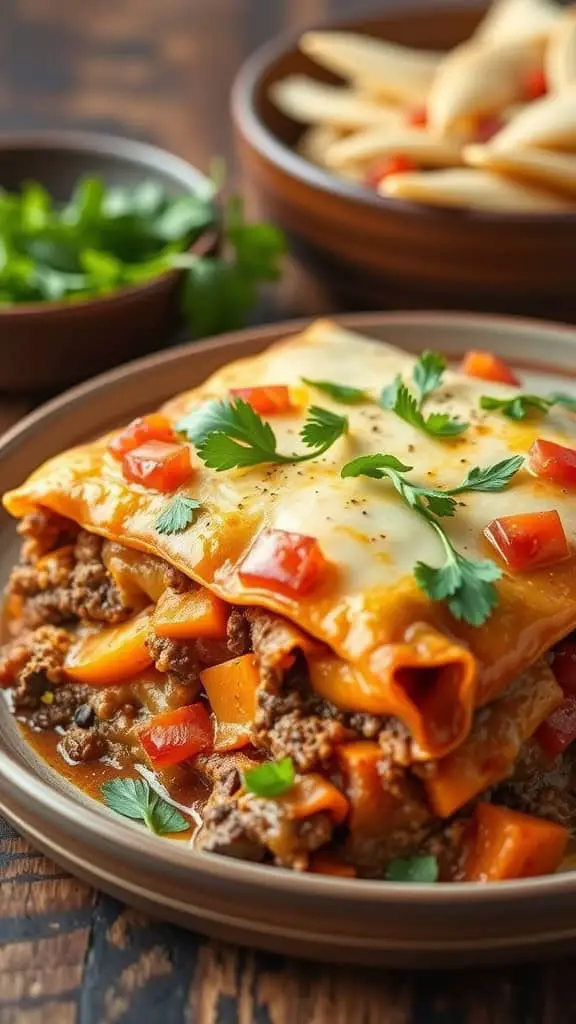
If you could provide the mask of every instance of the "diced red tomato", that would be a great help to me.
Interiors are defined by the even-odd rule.
[[[126,453],[122,460],[122,471],[126,479],[165,493],[173,492],[190,478],[193,472],[190,457],[190,451],[187,445],[169,443],[158,441],[151,441]]]
[[[485,529],[484,534],[512,571],[519,572],[533,569],[539,566],[548,565],[566,559],[570,553],[567,540],[559,514],[555,509],[546,512],[527,513],[495,519]]]
[[[528,468],[537,476],[565,487],[576,487],[576,449],[565,447],[554,442],[543,439],[537,439],[530,448],[527,461]]]
[[[212,726],[208,712],[202,702],[163,712],[154,716],[139,731],[139,740],[154,768],[164,768],[177,764],[202,752],[209,752],[212,748]]]
[[[406,122],[409,126],[416,127],[425,127],[428,122],[428,114],[427,107],[423,104],[412,107],[408,111],[406,117]]]
[[[416,170],[416,164],[409,157],[399,154],[375,162],[367,171],[364,180],[364,184],[373,189],[377,189],[381,181],[390,175]]]
[[[553,648],[551,667],[557,681],[565,695],[571,695],[576,697],[576,638],[572,639],[569,637]]]
[[[239,573],[241,580],[249,586],[257,586],[278,591],[291,596],[297,596],[308,593],[320,580],[326,568],[326,561],[315,538],[299,534],[273,529],[266,529],[259,534],[240,566]]]
[[[232,397],[242,399],[250,405],[258,413],[262,415],[273,415],[292,411],[294,407],[292,403],[289,388],[285,386],[264,386],[251,388],[231,389],[230,393]]]
[[[536,733],[536,738],[543,749],[550,757],[555,758],[576,740],[576,696],[567,696],[538,729]]]
[[[474,141],[481,144],[485,143],[492,139],[504,126],[504,122],[496,115],[492,115],[479,118],[474,133]]]
[[[535,100],[547,94],[548,90],[548,85],[546,75],[543,68],[538,66],[533,68],[525,75],[523,83],[523,89],[524,97],[528,100]]]
[[[521,383],[519,379],[502,359],[490,352],[478,350],[470,350],[464,357],[460,367],[461,372],[473,377],[489,381],[517,385]]]
[[[152,414],[136,418],[125,428],[113,437],[108,444],[108,449],[114,457],[120,459],[128,452],[150,441],[174,442],[176,438],[168,419],[160,414]]]

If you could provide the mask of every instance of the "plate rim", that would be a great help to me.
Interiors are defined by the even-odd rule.
[[[188,844],[166,841],[161,847],[158,837],[142,830],[138,844],[134,844],[134,829],[99,806],[96,801],[80,805],[69,795],[54,788],[0,748],[0,807],[10,821],[10,810],[3,805],[1,785],[7,783],[22,810],[30,800],[44,823],[51,819],[67,834],[76,835],[79,805],[82,809],[82,841],[94,854],[102,844],[124,861],[137,859],[145,870],[157,870],[162,865],[207,875],[213,880],[257,890],[272,890],[278,898],[320,896],[343,903],[402,906],[408,904],[425,905],[438,910],[444,907],[477,908],[479,904],[512,905],[537,896],[561,899],[576,895],[576,871],[482,887],[472,882],[455,885],[392,883],[380,880],[335,878],[256,864],[194,850]],[[27,442],[45,420],[58,416],[73,416],[75,408],[88,396],[93,398],[133,376],[146,375],[161,363],[177,364],[236,344],[239,357],[245,341],[270,341],[300,331],[318,318],[306,317],[246,329],[160,351],[114,368],[66,391],[27,415],[0,438],[0,457]],[[545,334],[576,348],[576,329],[567,325],[528,318],[430,310],[432,311],[346,314],[324,317],[343,327],[361,332],[392,325],[478,328],[509,330],[512,337],[527,331]],[[546,364],[515,360],[515,365],[544,369]],[[547,364],[547,369],[576,379],[576,371],[557,370]],[[97,873],[97,863],[90,857],[88,862]],[[108,822],[109,828],[102,830],[102,822]]]

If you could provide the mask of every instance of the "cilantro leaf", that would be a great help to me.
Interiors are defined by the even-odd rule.
[[[285,455],[277,451],[277,441],[271,426],[259,416],[249,403],[239,398],[231,402],[211,400],[183,418],[175,428],[196,445],[199,456],[208,467],[220,471],[253,466],[264,463],[283,464],[307,461],[320,455],[330,447],[348,428],[348,419],[318,407],[311,407],[308,417],[301,430],[301,437],[305,445],[313,449],[310,453]]]
[[[245,787],[249,792],[261,797],[277,797],[290,789],[295,782],[295,770],[292,758],[286,757],[277,761],[264,763],[243,773],[243,779]]]
[[[435,883],[438,879],[439,870],[436,857],[429,855],[422,855],[405,858],[392,859],[387,866],[385,878],[389,881],[396,882],[421,883]]]
[[[447,604],[454,618],[462,620],[475,627],[483,625],[491,615],[498,602],[498,593],[493,583],[502,577],[502,570],[493,562],[488,560],[470,561],[456,551],[440,524],[430,516],[426,516],[427,521],[435,530],[441,541],[445,556],[445,563],[437,569],[419,561],[414,568],[414,575],[417,583],[421,590],[434,601],[442,601]]]
[[[308,378],[301,378],[304,383],[321,391],[336,401],[346,404],[358,404],[363,402],[370,401],[370,395],[366,390],[322,380],[312,380]]]
[[[143,821],[150,830],[158,835],[186,831],[190,826],[189,821],[176,809],[151,788],[148,782],[142,779],[124,778],[117,778],[104,783],[100,788],[106,806],[117,813],[130,819]]]
[[[342,436],[348,431],[348,418],[316,406],[311,406],[308,411],[308,415],[300,433],[303,442],[307,447],[316,449],[315,455],[321,454],[329,448]]]
[[[448,492],[453,495],[468,491],[498,491],[504,489],[525,463],[524,457],[519,455],[501,461],[486,467],[475,467],[469,471],[463,483]]]
[[[420,403],[440,385],[446,368],[446,361],[443,356],[438,353],[427,350],[422,353],[413,370],[413,382],[418,391]]]
[[[435,489],[422,487],[407,481],[402,474],[410,471],[413,467],[407,466],[400,462],[395,456],[384,454],[376,454],[367,456],[361,456],[346,464],[341,471],[341,477],[356,477],[362,475],[377,479],[388,478],[403,499],[410,508],[428,510],[435,515],[442,517],[446,516],[451,517],[455,514],[456,503],[449,493]]]
[[[492,411],[500,411],[508,418],[516,421],[520,421],[526,418],[531,411],[542,414],[547,413],[554,403],[554,400],[544,398],[540,396],[529,394],[524,394],[506,399],[499,399],[491,396],[483,395],[480,399],[480,405],[483,410]]]
[[[200,502],[195,499],[181,495],[176,495],[165,510],[156,518],[155,528],[158,533],[165,535],[172,535],[184,532],[195,520],[197,511],[201,506]]]
[[[448,438],[460,435],[468,429],[468,424],[458,421],[443,413],[431,413],[426,418],[420,410],[417,400],[398,376],[393,383],[381,391],[380,404],[382,408],[393,412],[406,422],[432,436],[440,438]]]

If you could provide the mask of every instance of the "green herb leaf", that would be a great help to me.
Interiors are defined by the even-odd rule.
[[[370,394],[365,390],[328,381],[318,380],[313,380],[306,378],[301,378],[303,382],[309,386],[319,390],[335,400],[344,404],[358,404],[363,402],[370,401]]]
[[[405,859],[400,858],[391,860],[388,864],[385,877],[387,881],[397,882],[420,883],[437,883],[439,871],[436,857],[428,855],[410,857]]]
[[[271,426],[259,416],[250,404],[238,398],[231,402],[209,401],[183,418],[175,428],[196,445],[199,456],[209,468],[221,471],[267,463],[283,464],[307,461],[322,454],[347,430],[348,422],[346,418],[317,407],[312,407],[301,431],[303,443],[314,450],[308,453],[287,455],[277,452],[277,441]]]
[[[420,404],[440,385],[446,368],[446,360],[440,354],[430,351],[425,351],[421,355],[413,370],[413,382],[418,391]]]
[[[523,466],[525,461],[524,457],[519,455],[501,461],[486,467],[475,467],[470,470],[463,483],[448,492],[453,495],[468,491],[476,491],[489,492],[503,490]]]
[[[279,796],[291,788],[295,780],[295,770],[293,762],[289,756],[280,760],[265,763],[243,773],[244,785],[248,791],[258,796],[267,798]]]
[[[502,577],[502,570],[493,562],[488,560],[470,561],[456,551],[440,524],[428,516],[427,520],[437,533],[444,549],[445,563],[437,569],[419,561],[414,568],[414,576],[419,587],[431,600],[445,602],[456,620],[462,620],[475,627],[483,625],[490,617],[498,602],[498,593],[493,583]]]
[[[328,410],[315,406],[309,408],[307,418],[301,430],[300,435],[304,444],[308,447],[316,449],[313,456],[318,456],[327,450],[342,436],[348,431],[348,417],[338,415]],[[301,455],[298,461],[303,461]]]
[[[158,517],[155,523],[155,528],[158,533],[165,535],[172,535],[182,533],[195,521],[197,512],[201,505],[196,499],[180,495],[176,495],[165,510]]]
[[[417,399],[411,394],[406,385],[402,383],[401,378],[397,377],[393,383],[382,390],[379,403],[382,408],[393,412],[406,422],[433,437],[444,438],[454,437],[460,435],[468,429],[468,424],[451,418],[445,413],[431,413],[426,418],[419,408]]]
[[[403,475],[414,467],[407,466],[400,462],[395,456],[387,454],[376,454],[368,456],[361,456],[346,464],[341,471],[341,477],[348,477],[367,476],[377,479],[388,478],[409,507],[416,509],[428,510],[435,515],[442,517],[455,515],[456,503],[448,492],[422,487],[406,480]]]
[[[142,779],[118,778],[102,784],[101,790],[106,806],[117,813],[130,819],[143,821],[151,831],[158,835],[186,831],[190,826],[189,821],[176,809],[151,788],[148,782]]]
[[[554,404],[554,400],[544,398],[540,396],[529,394],[524,394],[508,399],[500,399],[485,395],[480,397],[480,405],[483,410],[492,411],[500,411],[508,418],[517,421],[523,420],[532,412],[542,414],[547,413]]]
[[[555,392],[550,396],[550,400],[555,405],[560,405],[566,408],[572,412],[576,412],[576,395],[560,392]]]

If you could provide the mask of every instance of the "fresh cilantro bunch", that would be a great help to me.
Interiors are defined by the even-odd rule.
[[[241,325],[255,301],[259,284],[278,279],[285,243],[282,233],[270,224],[247,224],[240,199],[232,197],[224,207],[219,198],[220,181],[204,181],[195,194],[172,197],[156,182],[145,181],[135,187],[106,187],[100,178],[81,178],[67,204],[58,204],[39,183],[27,182],[17,195],[0,190],[0,305],[8,306],[36,302],[75,301],[108,294],[121,288],[151,280],[175,268],[182,269],[182,312],[193,335],[206,335]],[[200,256],[188,250],[204,236],[213,241],[216,254]]]

